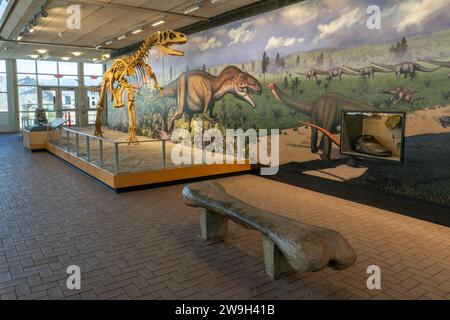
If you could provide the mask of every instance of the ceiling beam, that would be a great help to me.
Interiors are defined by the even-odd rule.
[[[208,18],[197,16],[195,15],[185,14],[169,11],[154,9],[138,7],[120,4],[115,4],[102,2],[94,0],[77,0],[73,2],[81,4],[95,5],[112,8],[120,9],[124,9],[132,11],[146,11],[150,13],[154,13],[164,15],[172,16],[200,21],[208,21]]]

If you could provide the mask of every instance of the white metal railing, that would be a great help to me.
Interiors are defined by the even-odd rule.
[[[98,142],[99,150],[99,157],[98,166],[103,169],[106,170],[104,163],[104,144],[109,143],[114,145],[114,172],[117,176],[121,171],[119,153],[119,146],[122,145],[128,144],[128,142],[121,142],[99,137],[86,133],[71,129],[70,128],[61,126],[56,129],[59,130],[59,137],[57,138],[53,134],[53,144],[63,149],[65,147],[67,152],[71,153],[73,152],[77,157],[81,157],[80,142],[80,138],[86,140],[86,161],[95,165],[91,155],[91,142]],[[161,143],[162,156],[161,163],[162,169],[166,168],[166,144],[167,140],[150,139],[148,140],[139,141],[139,144],[146,143]],[[73,151],[70,141],[71,135],[75,135],[75,145]],[[49,136],[49,141],[51,140]]]

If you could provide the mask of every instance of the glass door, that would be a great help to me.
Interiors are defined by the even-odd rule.
[[[60,96],[61,110],[64,118],[70,120],[68,125],[75,126],[78,124],[78,114],[76,106],[77,106],[76,101],[76,93],[75,89],[69,89],[61,88],[60,91]]]
[[[77,92],[75,88],[44,87],[39,87],[38,103],[44,107],[47,111],[48,117],[50,122],[56,118],[65,118],[70,120],[69,125],[74,126],[78,124],[79,114],[78,116],[77,99]]]
[[[97,111],[97,103],[99,102],[100,96],[100,90],[89,90],[87,91],[88,101],[88,124],[90,125],[95,124],[96,117]]]
[[[58,112],[57,103],[58,89],[50,87],[39,87],[38,93],[38,106],[43,108],[46,112],[47,120],[50,122],[56,118],[63,116]]]

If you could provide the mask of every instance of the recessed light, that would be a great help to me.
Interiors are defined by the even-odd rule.
[[[73,55],[77,57],[81,56],[83,54],[80,52],[72,52]]]
[[[189,7],[188,7],[184,10],[184,14],[187,14],[197,10],[200,9],[200,4],[197,4],[193,5]]]
[[[108,60],[111,58],[110,54],[104,54],[102,57],[103,59]]]
[[[154,27],[165,23],[165,20],[160,20],[152,24],[152,27]]]
[[[142,29],[138,29],[134,31],[133,30],[132,34],[137,34],[143,31]]]
[[[62,57],[61,59],[64,61],[66,61],[70,60],[70,57]]]
[[[38,49],[40,50],[36,50],[41,54],[43,54],[47,53],[47,50],[45,49]]]
[[[123,36],[120,36],[116,39],[121,40],[122,40],[126,38],[128,36],[125,35],[121,35]]]
[[[98,61],[98,59],[96,58],[92,58],[91,61],[94,62]]]
[[[30,58],[34,59],[38,59],[39,57],[39,55],[29,55]]]
[[[106,41],[105,45],[110,45],[114,42],[111,40],[107,42]]]
[[[33,33],[35,30],[32,26],[29,30],[30,33]]]
[[[23,38],[23,36],[20,36],[16,38],[17,41],[21,41]]]

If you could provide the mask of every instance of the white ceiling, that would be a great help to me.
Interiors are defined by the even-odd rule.
[[[197,0],[73,0],[49,0],[45,10],[49,13],[48,18],[39,18],[34,32],[26,36],[21,40],[27,43],[0,42],[0,57],[7,58],[29,58],[29,55],[36,54],[38,49],[48,49],[47,59],[56,59],[66,56],[70,57],[74,61],[84,61],[94,58],[99,58],[106,52],[95,50],[96,46],[103,45],[109,40],[114,40],[112,44],[106,47],[111,50],[120,49],[145,39],[147,35],[157,30],[170,29],[178,29],[222,14],[258,1],[259,0],[220,0],[214,3],[209,0],[204,0],[201,8],[186,15],[184,13],[186,8],[197,3]],[[1,28],[0,35],[6,40],[15,40],[23,29],[46,1],[42,0],[17,0],[7,21]],[[67,27],[67,21],[70,15],[66,9],[72,5],[81,5],[81,30],[72,30]],[[118,41],[117,37],[140,28],[145,25],[149,25],[143,32],[129,36],[125,39]],[[165,24],[151,28],[151,24],[163,18],[167,20]],[[72,52],[83,52],[79,58],[73,56]]]

